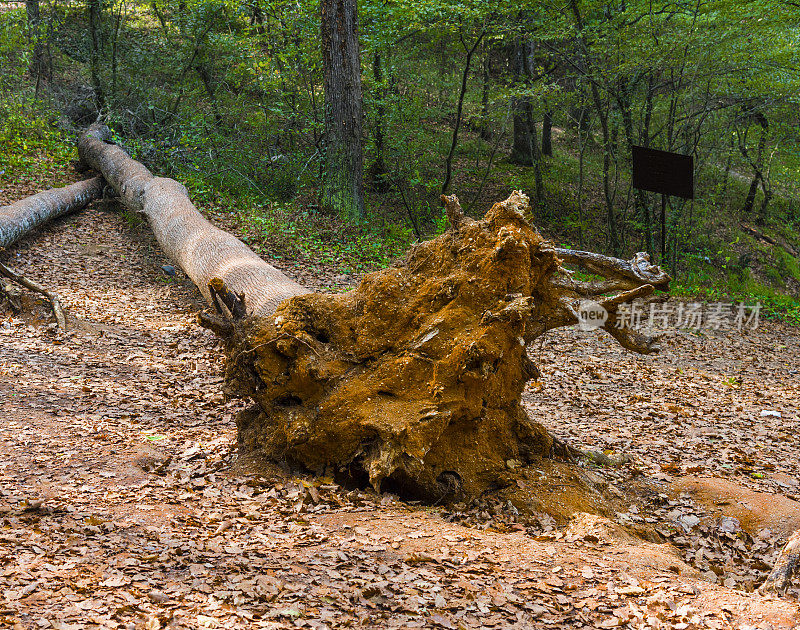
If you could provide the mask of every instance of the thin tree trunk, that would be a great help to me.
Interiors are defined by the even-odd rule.
[[[536,123],[533,117],[533,108],[529,96],[514,97],[512,102],[514,134],[511,161],[515,163],[534,167],[535,205],[541,207],[544,201],[544,190],[541,166],[541,151],[538,140]],[[529,85],[533,72],[531,60],[531,42],[519,42],[514,46],[512,64],[515,84],[525,86]]]
[[[374,189],[384,192],[391,186],[387,176],[387,171],[384,158],[384,137],[386,87],[384,83],[383,68],[381,53],[376,49],[373,56],[373,75],[376,85],[375,92],[376,110],[374,131],[375,153],[375,160],[369,170],[369,178]]]
[[[216,20],[216,14],[212,14],[206,26],[196,39],[192,54],[188,62],[183,68],[176,83],[180,86],[179,90],[170,110],[173,115],[177,114],[184,92],[183,83],[185,76],[194,65],[195,61],[201,52],[202,46],[206,37],[213,27]]]
[[[36,93],[38,96],[41,79],[44,72],[44,49],[41,40],[41,35],[40,31],[41,25],[39,0],[26,0],[26,10],[28,29],[28,35],[29,39],[33,45],[33,54],[29,68],[30,75],[36,79]]]
[[[584,247],[584,222],[583,199],[585,160],[585,155],[588,143],[591,136],[590,128],[585,130],[579,120],[577,127],[577,132],[579,152],[579,177],[577,191],[578,217],[579,217],[578,234],[578,242],[581,249]]]
[[[728,204],[726,199],[728,190],[735,146],[735,139],[733,133],[730,138],[730,144],[723,175],[722,190],[720,199],[728,208]]]
[[[91,47],[90,58],[90,69],[92,85],[95,93],[95,98],[98,108],[101,109],[105,106],[105,96],[99,73],[100,57],[101,0],[87,0],[87,5],[89,17],[89,27]]]
[[[322,0],[321,5],[321,33],[325,105],[325,129],[324,150],[325,160],[321,206],[325,211],[334,213],[345,219],[360,220],[364,215],[363,177],[362,116],[362,100],[356,0]]]
[[[155,0],[150,3],[150,5],[160,24],[162,29],[166,35],[167,32],[167,27],[165,19],[157,4],[157,0]]]
[[[180,0],[178,4],[178,19],[179,29],[182,34],[184,34],[186,27],[186,15],[187,9],[185,0]]]
[[[117,95],[118,57],[119,32],[122,22],[122,13],[124,6],[121,2],[116,15],[115,15],[113,36],[111,49],[111,60],[112,78],[111,97],[112,105],[116,100]]]
[[[769,124],[766,116],[759,112],[755,116],[756,122],[760,125],[761,129],[756,156],[751,162],[754,173],[744,204],[743,209],[744,214],[753,214],[755,199],[759,185],[763,178],[763,168]],[[742,151],[745,158],[750,159],[745,146]]]
[[[510,159],[512,163],[528,166],[532,165],[534,152],[532,137],[531,121],[532,119],[530,99],[524,96],[515,96],[512,100],[513,122],[513,138],[512,151]],[[530,44],[526,42],[518,42],[513,46],[511,63],[515,86],[518,90],[522,86],[526,86],[529,79],[527,72],[529,65],[527,61]]]
[[[592,100],[598,115],[603,138],[603,187],[606,206],[609,237],[609,246],[613,254],[618,254],[620,250],[620,242],[614,209],[614,202],[610,184],[611,141],[608,120],[608,114],[604,106],[597,84],[590,78],[590,87]],[[587,43],[583,34],[584,27],[582,17],[576,0],[570,0],[570,5],[579,34],[578,41],[583,63],[583,71],[588,77],[589,73],[590,56]]]
[[[78,141],[79,156],[86,165],[102,173],[108,182],[119,194],[123,203],[130,209],[145,215],[161,248],[174,261],[178,264],[211,304],[215,302],[208,285],[217,280],[237,296],[242,296],[248,314],[268,316],[284,299],[309,292],[264,261],[234,236],[215,227],[198,212],[189,199],[185,187],[174,180],[156,177],[140,163],[132,159],[119,147],[109,143],[110,133],[106,127],[95,124]]]
[[[489,122],[488,103],[490,80],[490,51],[484,39],[483,46],[483,67],[482,80],[480,138],[487,141],[492,137],[489,128]]]
[[[206,65],[202,63],[195,65],[195,70],[200,77],[210,101],[216,125],[219,127],[222,123],[222,118],[218,106],[215,92],[215,88],[209,71]]]
[[[472,47],[468,48],[463,39],[463,34],[461,40],[467,54],[463,71],[457,107],[455,122],[450,147],[445,164],[445,175],[441,190],[442,194],[449,192],[452,176],[452,162],[456,151],[463,110],[463,104],[467,89],[467,85],[471,62],[474,52],[480,44],[485,34],[485,24]]]
[[[626,87],[622,86],[618,93],[617,103],[621,114],[627,152],[628,156],[632,155],[635,138],[633,123],[632,102],[631,96]],[[643,220],[644,228],[644,242],[646,251],[652,256],[654,252],[653,247],[651,216],[646,192],[637,188],[634,192],[635,213]],[[649,123],[652,107],[652,99],[648,108],[648,100],[645,104],[645,126],[639,131],[639,142],[645,147],[649,146],[649,133],[646,129]],[[663,237],[666,227],[664,221],[665,217],[663,205],[661,215],[662,221],[661,227],[662,235],[662,258],[665,251],[665,243]]]
[[[542,154],[549,157],[553,157],[552,142],[552,113],[546,109],[544,113],[542,132]]]
[[[102,177],[96,177],[64,187],[47,190],[18,201],[8,206],[0,207],[0,248],[6,248],[29,232],[48,221],[85,207],[92,201],[102,197],[104,183]]]
[[[542,159],[537,135],[538,137],[536,122],[533,120],[532,109],[530,106],[527,111],[528,121],[528,127],[530,131],[531,161],[534,173],[535,199],[536,205],[539,209],[544,206],[544,188],[542,170]]]
[[[769,184],[769,176],[765,176],[762,172],[761,183],[762,191],[764,195],[759,211],[757,219],[757,223],[763,225],[766,221],[767,210],[770,202],[773,198],[774,194]]]

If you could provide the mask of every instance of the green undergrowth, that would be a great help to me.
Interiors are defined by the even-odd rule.
[[[670,295],[680,298],[686,298],[706,302],[722,302],[734,304],[744,303],[748,305],[761,304],[760,317],[768,319],[780,319],[800,326],[800,300],[791,296],[779,293],[770,287],[751,282],[749,290],[737,290],[731,287],[690,284],[679,284],[673,285],[670,291]]]
[[[411,230],[399,224],[370,225],[366,223],[345,225],[312,209],[300,207],[291,203],[274,203],[267,205],[255,206],[239,214],[244,240],[257,251],[276,259],[302,263],[311,270],[325,270],[345,274],[359,274],[387,266],[406,251],[414,239]]]
[[[0,178],[4,181],[14,183],[26,180],[40,183],[47,186],[58,186],[66,183],[66,173],[65,168],[77,155],[74,139],[66,137],[41,111],[41,105],[34,102],[19,101],[14,103],[0,103]]]

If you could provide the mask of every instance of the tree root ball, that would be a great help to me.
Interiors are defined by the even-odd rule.
[[[508,200],[495,204],[480,222],[464,217],[454,196],[446,199],[450,229],[436,239],[415,245],[401,265],[367,275],[355,290],[339,295],[307,294],[284,301],[272,316],[241,318],[227,336],[227,391],[250,396],[258,405],[239,416],[237,423],[241,450],[255,450],[321,474],[345,473],[377,488],[436,501],[448,497],[475,497],[484,492],[518,484],[525,467],[552,455],[555,442],[543,425],[527,416],[520,401],[526,383],[540,374],[526,354],[526,345],[549,329],[577,322],[554,274],[565,274],[556,251],[524,218],[529,211],[527,196],[515,192]]]

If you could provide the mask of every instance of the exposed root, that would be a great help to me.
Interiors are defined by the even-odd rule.
[[[798,573],[798,569],[800,569],[800,531],[796,531],[789,539],[782,551],[772,571],[763,584],[759,587],[759,593],[764,594],[771,592],[782,593],[788,587],[793,576]]]
[[[451,228],[438,238],[414,246],[403,265],[367,275],[356,290],[342,295],[307,294],[283,302],[272,317],[236,317],[223,286],[217,287],[227,310],[205,318],[206,325],[225,335],[228,344],[227,388],[249,396],[258,404],[257,410],[241,414],[237,422],[243,450],[259,450],[316,472],[345,473],[384,488],[437,501],[476,496],[503,488],[527,489],[538,474],[528,469],[555,455],[568,460],[584,454],[555,440],[540,422],[527,416],[519,401],[527,381],[540,376],[525,347],[549,329],[577,323],[579,303],[589,294],[616,293],[601,302],[610,313],[606,329],[627,348],[642,352],[655,351],[653,340],[616,326],[616,310],[624,303],[668,285],[669,277],[641,254],[628,262],[588,253],[554,249],[524,218],[529,209],[527,197],[515,192],[508,200],[494,205],[481,222],[465,217],[455,196],[442,198]],[[573,282],[562,260],[608,277],[590,285]],[[580,474],[566,485],[586,486]],[[582,494],[591,503],[591,489]]]
[[[0,262],[0,275],[21,286],[46,297],[50,303],[54,315],[58,325],[62,331],[66,331],[66,320],[59,296],[44,287],[14,271]]]

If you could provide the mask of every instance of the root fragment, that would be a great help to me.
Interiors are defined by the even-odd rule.
[[[0,262],[0,274],[15,283],[34,292],[42,295],[47,298],[50,303],[54,316],[60,329],[65,332],[67,328],[66,324],[66,320],[59,296],[55,293],[50,291],[41,285],[29,279],[14,271]]]

